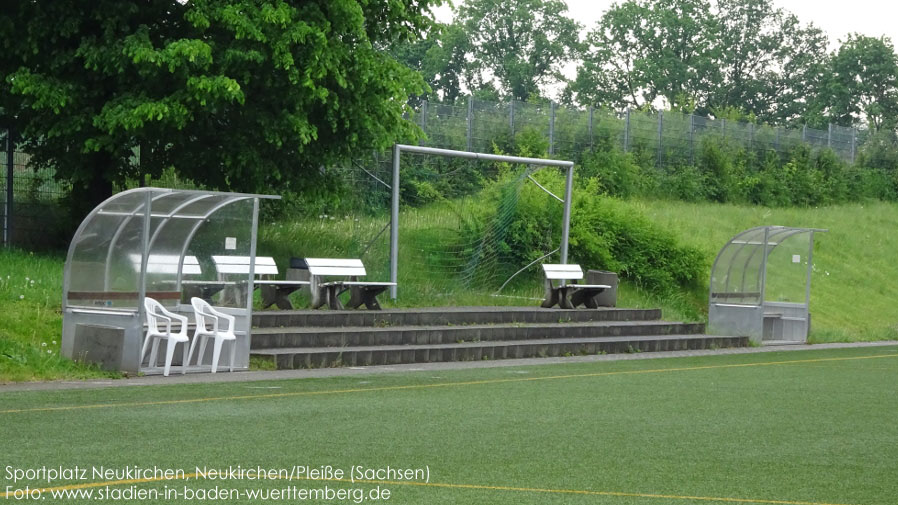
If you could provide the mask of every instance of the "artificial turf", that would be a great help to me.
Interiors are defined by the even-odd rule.
[[[114,484],[115,489],[235,489],[329,488],[370,490],[379,486],[393,493],[387,503],[431,504],[466,503],[549,503],[654,504],[729,503],[895,504],[898,493],[898,393],[898,349],[891,347],[590,363],[261,382],[4,393],[0,390],[0,502],[8,486],[42,488],[99,481],[94,478],[10,484],[9,469],[158,467],[194,473],[197,468],[290,469],[295,466],[385,469],[429,469],[429,482],[353,483],[294,479],[246,480],[195,479]],[[176,499],[90,500],[95,503],[195,503],[183,496]],[[300,502],[299,498],[244,498],[221,503]],[[46,492],[42,501],[49,503],[84,503],[86,499],[54,499]],[[355,503],[355,497],[314,502]]]

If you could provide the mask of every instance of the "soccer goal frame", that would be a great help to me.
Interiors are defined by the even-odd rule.
[[[521,157],[492,154],[399,144],[394,144],[393,149],[393,168],[391,188],[392,193],[391,204],[390,237],[390,281],[395,284],[390,288],[390,297],[396,300],[398,292],[397,285],[398,275],[399,231],[400,181],[400,174],[401,154],[405,152],[409,153],[441,156],[542,166],[551,166],[566,169],[566,175],[565,194],[563,200],[550,192],[531,178],[534,183],[547,193],[563,203],[562,234],[559,250],[561,264],[567,264],[570,226],[570,219],[573,183],[574,163],[570,161]]]

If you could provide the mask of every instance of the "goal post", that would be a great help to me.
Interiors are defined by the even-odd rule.
[[[398,283],[399,227],[400,187],[400,170],[401,154],[405,152],[410,153],[460,158],[541,166],[548,166],[566,169],[565,194],[563,200],[563,216],[561,240],[559,249],[561,264],[567,263],[573,182],[574,163],[570,161],[521,157],[472,152],[429,147],[395,144],[393,148],[391,194],[390,247],[390,282]],[[390,297],[396,300],[398,291],[396,283],[390,289]],[[548,190],[537,184],[542,189],[553,196]]]

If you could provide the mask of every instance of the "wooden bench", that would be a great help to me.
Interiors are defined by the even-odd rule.
[[[312,308],[317,309],[326,303],[330,309],[339,310],[345,308],[337,296],[348,288],[351,296],[347,308],[356,308],[363,304],[370,310],[381,310],[380,305],[376,297],[388,288],[397,285],[392,282],[377,282],[359,281],[358,278],[366,275],[365,267],[360,259],[305,258],[310,276],[310,284],[312,300]],[[324,282],[325,277],[343,277],[349,279]]]
[[[262,309],[275,305],[281,309],[289,310],[293,308],[292,304],[288,298],[290,294],[305,285],[309,285],[309,281],[291,280],[276,280],[269,278],[278,274],[278,269],[273,257],[255,257],[254,274],[261,277],[253,282],[261,288],[262,302]],[[220,277],[231,275],[241,275],[245,276],[249,274],[249,256],[212,256],[217,271]],[[242,298],[239,293],[234,293],[234,301],[239,302]]]
[[[545,276],[545,298],[540,307],[550,308],[556,305],[564,309],[573,309],[580,305],[584,305],[589,308],[598,308],[597,304],[593,297],[612,286],[599,284],[593,285],[587,284],[565,283],[561,281],[576,281],[585,277],[580,266],[576,264],[542,264]]]

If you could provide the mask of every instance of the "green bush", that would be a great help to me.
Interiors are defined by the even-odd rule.
[[[576,189],[572,205],[569,260],[589,269],[611,270],[632,281],[639,287],[655,293],[664,294],[700,285],[706,264],[702,253],[696,249],[680,245],[672,234],[654,225],[640,214],[634,214],[631,207],[614,198],[600,195],[601,185],[598,179],[592,178],[581,182]],[[513,201],[513,208],[496,247],[509,265],[524,265],[557,247],[560,242],[563,207],[548,201],[545,193],[533,184],[516,185],[512,175],[506,175],[486,189],[479,223],[495,221],[498,209],[508,209]],[[540,183],[554,193],[563,195],[564,177],[560,171],[544,169],[533,175]],[[468,230],[476,239],[487,227],[481,224]]]

